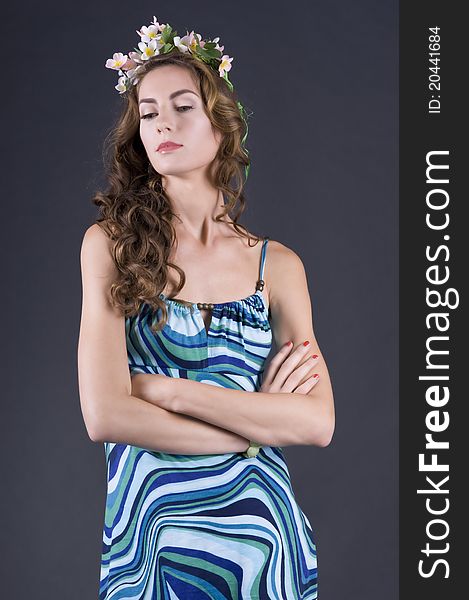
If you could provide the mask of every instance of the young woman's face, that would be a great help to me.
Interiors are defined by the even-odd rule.
[[[215,157],[222,137],[220,132],[214,129],[204,110],[202,99],[189,71],[185,68],[174,65],[165,65],[149,72],[142,80],[139,91],[140,136],[150,161],[155,170],[163,176],[182,175],[199,170],[205,170]],[[164,141],[168,141],[183,145],[177,149],[170,151],[157,151],[158,146]],[[179,94],[180,90],[187,90]]]

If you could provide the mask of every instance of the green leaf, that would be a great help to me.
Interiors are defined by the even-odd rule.
[[[197,47],[197,51],[199,55],[206,58],[207,59],[215,59],[220,57],[221,55],[219,51],[217,50],[212,49],[206,50],[205,47]]]
[[[167,43],[169,41],[172,31],[172,27],[169,25],[167,25],[163,31],[162,33],[161,40],[165,43]]]

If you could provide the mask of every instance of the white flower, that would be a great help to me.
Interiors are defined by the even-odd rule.
[[[138,43],[138,48],[142,51],[140,56],[141,60],[147,60],[153,56],[159,54],[159,50],[158,45],[156,40],[153,40],[147,44],[143,41]]]
[[[198,41],[200,45],[201,35],[196,33],[195,34],[193,30],[191,33],[187,33],[187,35],[183,37],[177,36],[174,37],[174,44],[180,51],[185,52],[189,50],[194,53],[196,48]]]
[[[129,58],[133,60],[134,62],[138,64],[142,64],[141,55],[140,53],[132,51],[133,52],[129,52]]]
[[[159,29],[161,32],[169,25],[165,24],[159,24],[155,16],[153,16],[153,18],[152,25]]]
[[[125,76],[121,76],[123,77],[119,77],[118,81],[118,85],[115,86],[115,89],[119,91],[119,93],[122,93],[126,91],[127,87],[127,77]]]
[[[195,52],[197,44],[197,42],[200,46],[200,42],[202,38],[201,34],[195,33],[193,30],[190,35],[190,49]]]
[[[159,24],[160,31],[163,32],[166,27],[170,27],[170,25],[168,24]]]
[[[125,54],[119,52],[113,54],[113,58],[111,59],[107,59],[105,66],[107,68],[118,70],[122,67],[122,65],[126,63],[129,57]]]
[[[215,38],[211,41],[216,43],[215,49],[221,51],[219,52],[223,52],[224,48],[224,46],[220,46],[218,43],[218,42],[220,38],[221,37],[217,37]]]
[[[188,36],[184,36],[182,39],[180,36],[175,36],[173,42],[175,47],[176,47],[182,52],[186,52],[189,50],[188,43]]]
[[[134,76],[138,71],[140,67],[141,69],[141,65],[139,65],[135,68],[127,71],[127,76],[130,80],[134,81]]]
[[[157,35],[160,35],[159,25],[151,25],[147,27],[146,26],[142,26],[141,30],[135,30],[140,36],[142,41],[147,43],[152,41],[152,40],[156,39]]]
[[[228,55],[223,55],[221,59],[221,61],[218,68],[219,68],[220,76],[223,77],[225,72],[229,71],[231,68],[231,62],[233,59],[233,57],[230,58]]]

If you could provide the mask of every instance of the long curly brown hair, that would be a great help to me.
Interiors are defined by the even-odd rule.
[[[242,142],[247,125],[238,105],[235,91],[230,90],[224,79],[201,60],[191,55],[176,50],[169,53],[155,56],[146,61],[139,70],[138,83],[122,95],[125,103],[123,110],[104,142],[105,174],[109,187],[105,192],[97,191],[92,202],[100,208],[100,217],[95,220],[112,242],[112,255],[118,271],[117,280],[112,283],[108,294],[111,304],[121,310],[125,317],[137,314],[144,302],[154,310],[161,309],[161,319],[152,325],[154,332],[161,330],[167,321],[167,304],[159,296],[165,288],[168,278],[168,267],[175,268],[180,278],[175,295],[183,288],[186,279],[184,270],[169,261],[170,252],[177,239],[172,221],[175,216],[162,185],[162,177],[151,165],[139,134],[140,119],[138,105],[138,92],[143,77],[151,70],[169,64],[181,66],[189,70],[199,88],[206,113],[213,126],[223,134],[216,156],[209,170],[210,182],[222,192],[225,202],[222,212],[215,217],[218,222],[228,216],[228,222],[240,235],[258,243],[261,238],[250,234],[246,227],[237,222],[245,208],[244,177],[245,167],[251,163]],[[191,306],[189,302],[179,300],[183,305]]]

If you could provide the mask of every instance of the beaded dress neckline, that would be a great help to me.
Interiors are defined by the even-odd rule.
[[[262,283],[262,287],[256,287],[256,292],[244,298],[215,303],[200,303],[190,302],[191,307],[186,308],[208,309],[220,307],[246,302],[248,302],[255,297],[260,297],[263,303],[266,308],[264,294],[263,296],[262,292],[264,285],[264,280],[258,280],[257,284]],[[171,298],[162,293],[161,293],[159,297],[167,302],[178,304],[182,309],[187,307],[181,303],[179,298]]]

